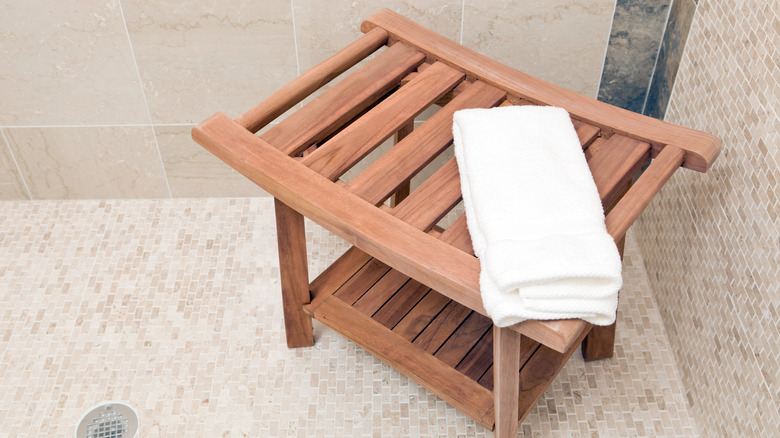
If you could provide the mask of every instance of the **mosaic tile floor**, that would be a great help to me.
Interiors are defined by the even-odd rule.
[[[493,436],[487,430],[347,340],[319,324],[315,325],[316,347],[290,350],[284,345],[272,203],[268,198],[240,199],[0,202],[0,437],[72,437],[81,414],[103,400],[123,400],[137,408],[141,418],[140,437],[232,437]],[[520,428],[522,436],[697,436],[697,428],[691,419],[657,307],[649,293],[646,275],[633,239],[628,240],[624,272],[627,286],[621,296],[616,354],[614,359],[585,364],[577,352]],[[312,274],[319,273],[346,248],[346,244],[319,228],[307,227]]]

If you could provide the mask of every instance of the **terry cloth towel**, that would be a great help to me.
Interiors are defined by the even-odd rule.
[[[553,319],[580,318],[597,325],[609,325],[615,321],[618,291],[622,284],[621,261],[616,245],[606,230],[604,214],[598,193],[568,113],[559,107],[515,106],[486,109],[461,110],[455,113],[453,128],[455,154],[459,169],[468,229],[472,239],[474,251],[481,263],[480,286],[484,307],[497,326],[504,327],[528,319]]]

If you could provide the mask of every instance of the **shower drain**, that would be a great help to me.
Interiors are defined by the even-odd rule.
[[[138,414],[132,407],[124,403],[111,401],[102,403],[89,410],[81,419],[76,429],[75,438],[133,438],[136,434],[139,424]]]

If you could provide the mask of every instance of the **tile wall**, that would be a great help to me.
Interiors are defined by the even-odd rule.
[[[703,436],[780,436],[780,243],[780,7],[779,0],[711,0],[699,2],[666,115],[666,120],[713,133],[724,141],[721,155],[707,175],[679,171],[645,212],[636,229],[652,288],[655,292],[686,388],[686,398],[702,429]]]
[[[0,97],[0,199],[83,199],[254,196],[265,194],[189,140],[190,127],[217,111],[236,116],[360,35],[359,23],[380,7],[389,7],[455,40],[506,63],[589,96],[596,97],[615,0],[558,0],[547,2],[448,0],[400,1],[318,1],[308,0],[145,2],[136,0],[22,1],[1,0],[0,23]]]

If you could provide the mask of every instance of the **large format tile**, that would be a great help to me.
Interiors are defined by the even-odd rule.
[[[150,2],[132,0],[123,2],[125,17],[154,123],[198,123],[218,110],[235,118],[297,75],[290,1],[282,0],[213,2],[204,0],[185,2]]]
[[[15,164],[9,148],[0,129],[0,200],[6,200],[29,199],[21,177]]]
[[[220,160],[192,140],[191,135],[191,126],[179,126],[173,127],[157,126],[155,130],[171,192],[174,198],[185,197],[235,197],[268,196],[267,192],[261,189],[255,184]]]
[[[602,101],[639,113],[643,111],[645,100],[657,57],[660,43],[663,37],[671,0],[617,0],[614,18],[598,98]]]
[[[498,61],[540,78],[590,97],[596,96],[607,44],[615,0],[554,0],[541,2],[513,0],[497,1],[483,1],[465,0],[463,35],[463,44]]]
[[[118,198],[169,198],[164,174],[151,127],[73,127],[69,128],[25,128],[5,129],[6,136],[29,188],[33,199],[95,199]]]
[[[371,0],[350,1],[346,0],[329,1],[307,0],[294,0],[295,23],[301,72],[306,71],[361,36],[360,24],[371,15],[382,8],[388,8],[457,42],[460,37],[462,2],[458,0],[435,0],[407,1],[391,0],[387,1]]]
[[[44,125],[148,123],[148,116],[118,2],[92,0],[63,2],[64,1],[3,1],[0,5],[0,51],[2,57],[0,71],[0,125]]]

